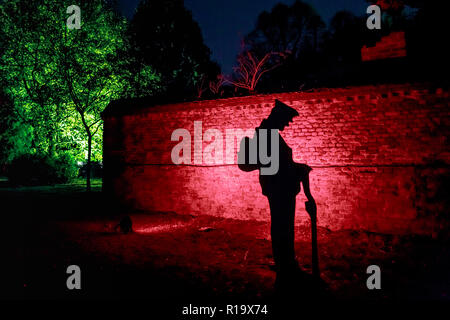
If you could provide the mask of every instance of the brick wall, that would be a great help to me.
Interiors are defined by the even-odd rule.
[[[372,47],[363,46],[361,50],[361,55],[362,61],[378,60],[382,59],[393,58],[406,57],[406,47],[405,32],[393,32],[388,35],[384,37]]]
[[[172,211],[183,214],[206,214],[239,219],[269,220],[268,200],[261,194],[257,172],[241,172],[235,164],[208,164],[174,165],[170,157],[172,149],[179,141],[170,141],[173,130],[183,128],[189,130],[194,144],[193,121],[202,121],[203,132],[214,127],[225,134],[225,130],[234,128],[251,129],[259,125],[262,119],[268,116],[276,98],[295,108],[301,115],[281,133],[293,150],[294,160],[314,167],[310,175],[312,192],[318,205],[318,225],[334,230],[345,229],[363,229],[376,232],[436,234],[443,226],[448,206],[445,188],[448,183],[450,152],[448,139],[450,119],[448,91],[420,85],[387,85],[325,90],[315,92],[274,94],[165,105],[135,107],[132,101],[111,104],[104,114],[104,189],[131,210]],[[304,208],[305,196],[301,193],[297,198],[296,224],[309,223]],[[227,140],[223,147],[232,142],[236,153],[238,141]]]

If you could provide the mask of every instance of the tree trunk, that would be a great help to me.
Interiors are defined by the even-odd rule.
[[[317,48],[318,28],[316,27],[314,27],[313,32],[313,50],[316,55],[317,52]]]
[[[88,138],[88,155],[86,169],[86,191],[89,192],[91,191],[91,161],[92,137],[89,133]]]

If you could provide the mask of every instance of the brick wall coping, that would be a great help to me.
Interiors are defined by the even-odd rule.
[[[219,107],[233,107],[241,105],[248,105],[267,104],[268,100],[273,99],[278,99],[289,104],[293,101],[307,101],[314,103],[342,101],[344,97],[347,101],[364,100],[369,100],[381,98],[389,98],[393,96],[409,96],[413,99],[416,94],[425,92],[441,94],[448,96],[448,91],[434,87],[430,84],[424,83],[416,84],[395,84],[373,85],[353,87],[335,88],[324,88],[311,90],[300,92],[261,94],[247,96],[184,102],[177,102],[169,97],[152,97],[132,99],[121,99],[112,101],[105,109],[102,113],[102,118],[125,116],[123,115],[144,114],[154,112],[166,112],[172,109],[180,110]]]

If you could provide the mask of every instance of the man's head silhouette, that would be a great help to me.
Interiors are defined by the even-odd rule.
[[[271,123],[271,128],[280,130],[281,131],[292,122],[293,117],[299,116],[298,112],[294,108],[290,107],[279,100],[275,100],[275,105],[270,114],[267,120]]]

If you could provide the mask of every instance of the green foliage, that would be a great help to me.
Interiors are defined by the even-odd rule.
[[[16,186],[21,185],[49,185],[59,183],[66,183],[77,177],[78,170],[76,163],[71,155],[66,153],[60,155],[51,157],[46,155],[35,153],[37,154],[25,154],[18,156],[11,161],[7,171],[8,179],[11,184]]]
[[[10,161],[19,154],[28,153],[47,154],[51,157],[63,153],[70,153],[75,160],[82,161],[89,159],[100,161],[102,149],[102,123],[100,114],[111,100],[125,96],[133,96],[133,83],[131,79],[139,77],[139,81],[146,84],[140,95],[152,94],[158,86],[159,78],[150,65],[141,64],[138,73],[123,67],[130,64],[128,52],[129,46],[125,36],[127,21],[114,13],[103,0],[78,1],[81,11],[81,29],[69,30],[66,25],[68,15],[66,9],[73,1],[49,0],[26,1],[22,0],[0,2],[0,81],[4,92],[10,100],[12,109],[9,113],[8,122],[0,133],[0,139],[6,143],[2,147],[9,155],[3,161]]]
[[[57,156],[50,158],[50,163],[55,173],[56,179],[57,177],[57,182],[66,183],[71,181],[78,176],[79,169],[76,161],[72,154],[68,153],[62,153]]]

